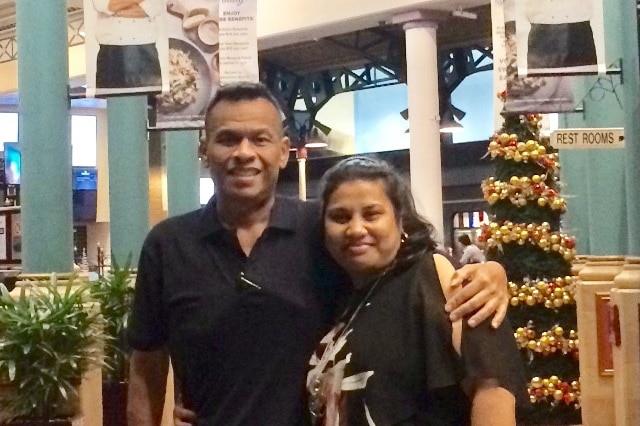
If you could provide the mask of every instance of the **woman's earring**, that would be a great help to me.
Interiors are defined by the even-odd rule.
[[[401,234],[401,244],[405,244],[407,241],[409,237],[409,235],[405,232],[403,231]]]

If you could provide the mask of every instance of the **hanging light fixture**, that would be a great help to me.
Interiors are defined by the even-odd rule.
[[[455,119],[451,109],[446,109],[441,117],[440,122],[440,133],[451,133],[463,130],[463,126],[458,122]]]
[[[328,145],[328,138],[323,132],[319,131],[317,127],[313,127],[307,140],[305,144],[305,148],[326,148]]]

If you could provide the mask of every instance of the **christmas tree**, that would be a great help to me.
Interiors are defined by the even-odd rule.
[[[541,115],[503,113],[504,122],[501,129],[492,137],[487,151],[495,165],[495,175],[483,181],[482,188],[485,199],[490,205],[491,223],[484,227],[480,240],[486,243],[488,259],[499,261],[506,269],[512,299],[508,314],[529,380],[530,405],[524,409],[525,425],[581,424],[578,352],[578,341],[574,294],[575,278],[571,276],[571,261],[575,254],[575,244],[572,237],[560,232],[561,216],[566,210],[565,200],[560,196],[558,176],[559,168],[558,155],[540,133]],[[506,94],[502,93],[500,97],[503,102]]]

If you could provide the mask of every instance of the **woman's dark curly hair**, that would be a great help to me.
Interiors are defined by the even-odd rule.
[[[434,251],[436,244],[432,236],[434,232],[434,227],[416,211],[414,200],[406,180],[387,162],[374,157],[353,156],[339,162],[328,170],[323,176],[321,188],[322,218],[324,218],[326,211],[326,205],[329,198],[341,184],[355,180],[374,181],[380,181],[384,184],[385,192],[393,207],[396,218],[400,218],[403,231],[407,234],[403,239],[403,243],[397,256],[397,260],[403,260],[425,250]]]

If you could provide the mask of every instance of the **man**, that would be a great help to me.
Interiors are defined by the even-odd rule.
[[[163,3],[159,0],[93,0],[93,4],[97,14],[95,35],[100,47],[97,55],[96,70],[96,88],[140,88],[145,87],[159,89],[162,84],[161,77],[161,69],[156,45],[159,35],[159,24],[158,20],[163,12]]]
[[[459,262],[462,265],[478,263],[482,263],[486,260],[485,256],[483,252],[479,247],[472,243],[470,238],[467,234],[463,234],[458,237],[458,242],[463,246],[463,252]]]
[[[131,356],[128,415],[130,426],[160,424],[169,353],[178,379],[183,404],[196,413],[199,425],[260,425],[297,426],[305,424],[304,381],[309,358],[331,316],[339,286],[344,287],[338,278],[338,270],[325,253],[319,233],[318,205],[275,196],[278,174],[288,161],[290,143],[283,131],[278,103],[262,84],[241,83],[220,88],[208,108],[205,122],[206,138],[200,147],[202,157],[215,183],[217,193],[203,209],[163,221],[150,231],[141,252],[129,338],[133,351]],[[470,282],[450,304],[449,310],[469,298],[465,306],[451,313],[458,317],[485,305],[472,318],[477,322],[498,311],[494,321],[502,322],[507,304],[505,271],[496,263],[461,271],[457,283],[470,278]]]

